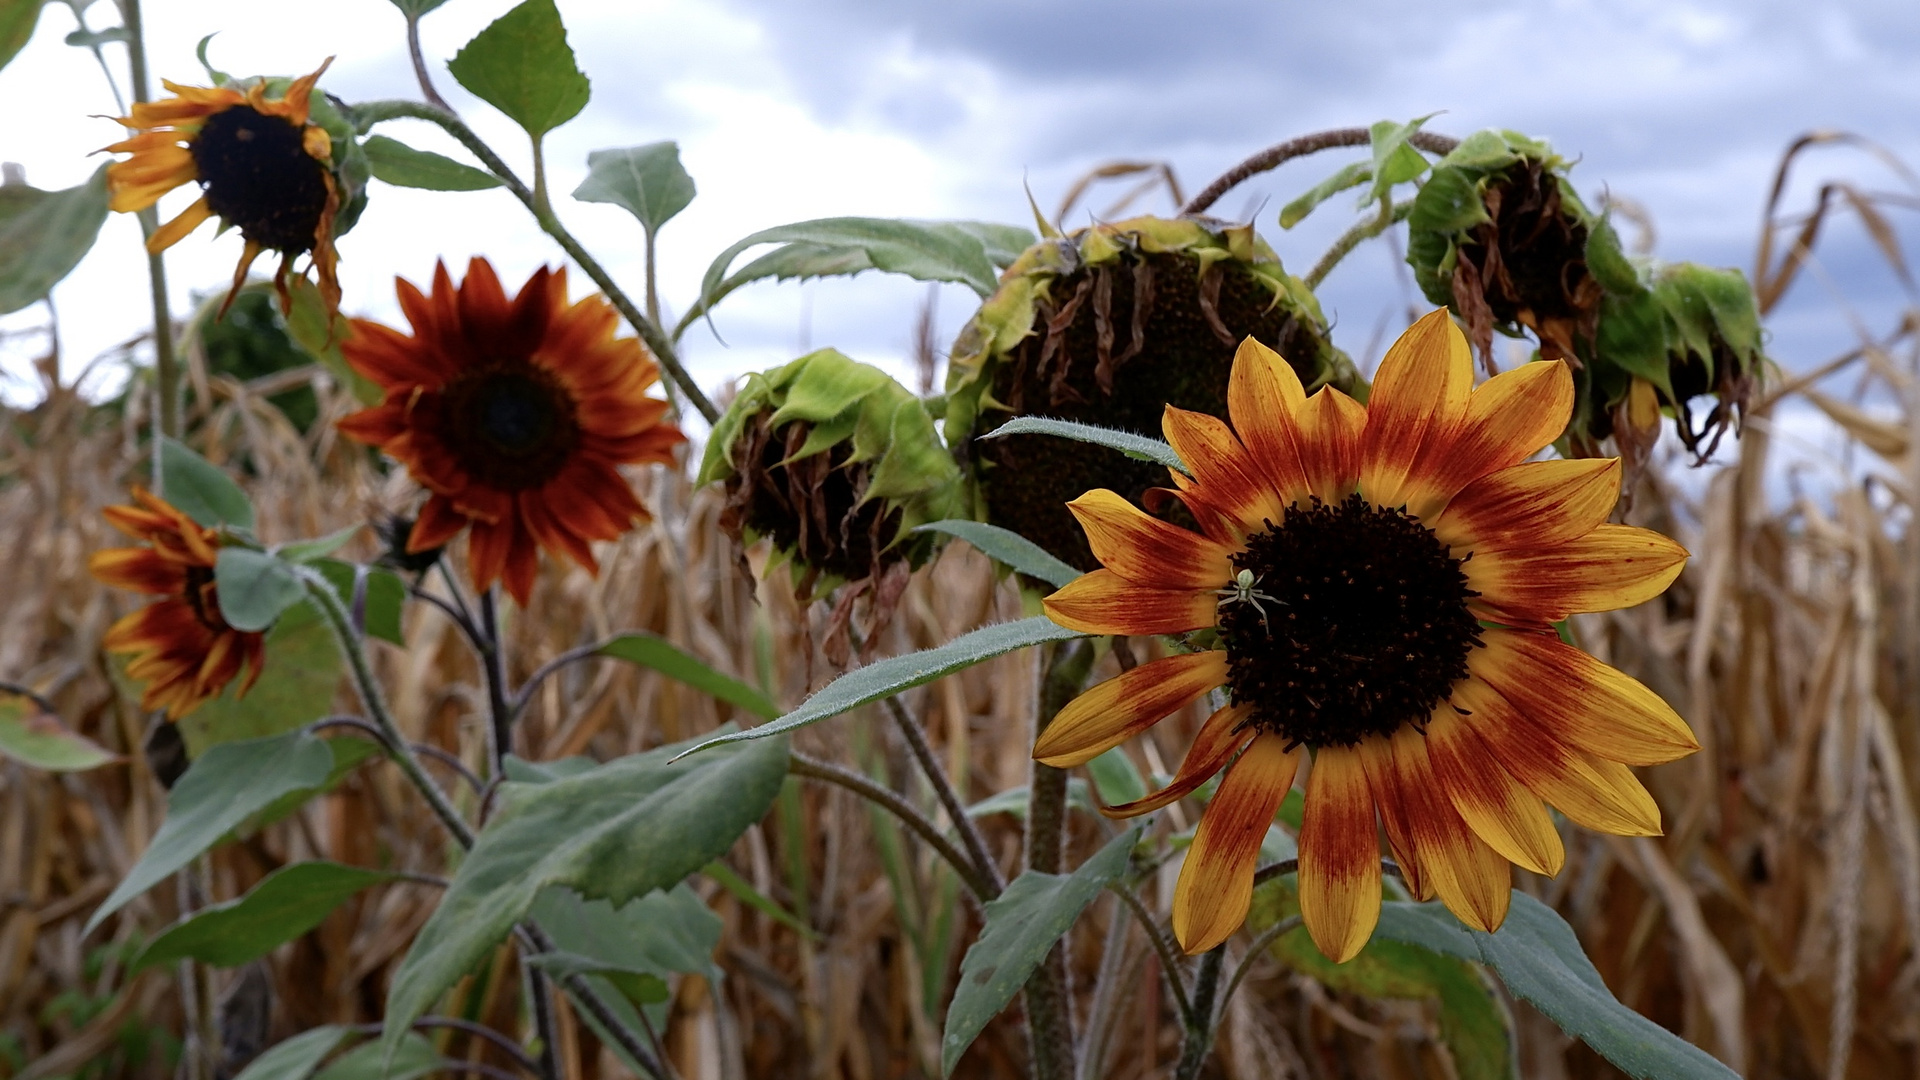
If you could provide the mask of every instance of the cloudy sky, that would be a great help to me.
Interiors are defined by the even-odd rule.
[[[1920,6],[1904,0],[1807,3],[1784,0],[1550,0],[1437,5],[1398,0],[1322,4],[1282,0],[1075,0],[1045,4],[1006,0],[558,0],[594,98],[580,117],[548,138],[554,191],[571,191],[591,150],[675,138],[701,193],[662,234],[662,297],[670,311],[686,307],[710,258],[738,236],[782,222],[842,214],[1030,222],[1023,182],[1049,213],[1084,171],[1117,158],[1168,161],[1189,192],[1260,146],[1310,131],[1439,112],[1428,127],[1456,135],[1495,125],[1546,137],[1572,159],[1582,193],[1629,198],[1652,214],[1660,257],[1750,268],[1763,205],[1778,156],[1794,137],[1813,128],[1857,131],[1920,166]],[[348,102],[418,94],[403,49],[403,20],[386,0],[341,0],[323,5],[221,0],[147,0],[153,69],[180,82],[201,80],[192,45],[211,32],[214,64],[235,73],[300,74],[337,55],[323,87]],[[725,344],[703,329],[688,334],[687,359],[707,384],[826,345],[887,366],[903,364],[926,285],[871,275],[848,281],[755,286],[726,301],[716,317]],[[339,246],[348,309],[393,318],[392,276],[425,279],[435,259],[487,253],[510,279],[561,256],[505,192],[433,195],[376,184],[367,214]],[[65,5],[48,6],[34,41],[0,76],[0,99],[10,103],[0,151],[41,188],[78,184],[99,163],[85,155],[116,137],[113,99],[90,55],[61,43],[75,22]],[[1883,332],[1904,295],[1854,217],[1830,228],[1816,268],[1772,321],[1774,355],[1789,367],[1807,367],[1849,346],[1858,324]],[[55,291],[67,372],[139,331],[147,310],[135,223],[116,214],[85,264]],[[1370,364],[1417,301],[1390,245],[1378,242],[1353,255],[1323,292],[1340,344]],[[1254,220],[1292,268],[1302,272],[1353,218],[1340,198],[1290,233],[1278,229],[1277,208],[1352,156],[1329,154],[1296,163],[1228,195],[1215,212]],[[443,62],[511,0],[452,0],[423,21],[425,48],[442,92],[524,172],[525,138],[446,75]],[[634,292],[641,287],[640,229],[619,209],[560,199],[561,216]],[[1822,179],[1848,179],[1868,191],[1920,192],[1865,152],[1836,148],[1810,153],[1795,174],[1787,202],[1804,207]],[[205,228],[169,253],[175,306],[226,281],[241,242]],[[938,335],[948,341],[976,303],[963,287],[940,289]],[[423,147],[459,151],[423,123],[394,122],[382,132]],[[17,335],[0,342],[0,360],[16,377],[44,340]],[[0,332],[24,331],[46,322],[42,307],[0,318]],[[1126,185],[1101,188],[1074,216],[1104,211]],[[1920,232],[1920,214],[1891,209],[1903,239]],[[111,24],[111,3],[87,12],[95,29]],[[1158,193],[1137,208],[1165,212],[1171,205]],[[161,209],[175,212],[193,197],[178,192]]]

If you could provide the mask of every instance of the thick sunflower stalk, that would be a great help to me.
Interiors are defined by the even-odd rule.
[[[1724,432],[1736,424],[1765,368],[1752,290],[1739,270],[1629,260],[1609,220],[1587,208],[1565,176],[1569,164],[1544,143],[1509,131],[1477,132],[1434,165],[1409,214],[1408,260],[1427,299],[1449,306],[1461,319],[1489,371],[1494,370],[1493,331],[1515,336],[1531,330],[1545,359],[1563,359],[1573,365],[1577,399],[1566,435],[1570,452],[1595,456],[1610,436],[1632,466],[1643,460],[1659,433],[1661,412],[1673,415],[1681,441],[1701,459],[1711,454]],[[1690,401],[1705,394],[1714,401],[1696,423]]]
[[[1360,380],[1350,360],[1333,345],[1317,300],[1249,226],[1224,227],[1202,219],[1137,218],[1046,238],[1025,252],[1003,273],[1000,286],[962,331],[954,346],[947,382],[945,434],[979,482],[979,517],[1017,532],[1082,570],[1097,564],[1064,505],[1090,488],[1107,487],[1135,500],[1161,481],[1156,467],[1090,444],[1032,435],[979,439],[1015,416],[1055,417],[1144,434],[1155,433],[1165,404],[1221,417],[1226,412],[1228,375],[1236,346],[1249,336],[1287,356],[1303,384],[1355,391]]]

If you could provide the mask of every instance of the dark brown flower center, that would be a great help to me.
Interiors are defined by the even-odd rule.
[[[263,114],[246,105],[235,105],[210,116],[188,145],[211,210],[240,229],[245,239],[293,256],[312,249],[327,201],[326,166],[309,155],[303,145],[303,128],[282,117]]]
[[[200,623],[214,633],[225,633],[231,629],[223,618],[218,602],[214,571],[212,567],[190,566],[185,568],[186,585],[183,591],[183,597]]]
[[[577,449],[582,435],[573,398],[552,372],[525,361],[496,362],[464,373],[443,388],[445,424],[441,436],[464,470],[479,483],[503,491],[514,492],[541,487],[558,475]]]
[[[885,564],[905,557],[905,551],[891,546],[896,538],[903,513],[897,506],[888,513],[886,499],[864,499],[870,475],[867,463],[845,464],[853,449],[849,441],[797,460],[789,460],[807,441],[812,425],[796,421],[770,429],[768,412],[749,420],[735,445],[738,470],[727,483],[728,507],[720,523],[739,539],[742,527],[768,537],[807,567],[853,581],[872,576],[877,579]]]
[[[1371,734],[1388,735],[1405,723],[1419,724],[1467,673],[1466,658],[1480,642],[1480,625],[1466,605],[1472,596],[1461,565],[1431,531],[1402,511],[1375,506],[1357,495],[1337,504],[1312,503],[1291,509],[1282,525],[1252,537],[1234,562],[1237,578],[1223,593],[1217,624],[1229,658],[1232,699],[1254,707],[1248,723],[1286,738],[1292,744],[1352,746]]]

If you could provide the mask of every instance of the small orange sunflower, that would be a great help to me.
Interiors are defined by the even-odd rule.
[[[170,720],[178,720],[217,695],[246,668],[247,674],[239,693],[244,694],[259,676],[263,662],[264,633],[235,631],[222,617],[215,582],[215,565],[221,539],[216,531],[202,527],[166,501],[137,486],[132,490],[136,505],[105,507],[108,523],[146,545],[103,550],[91,556],[88,567],[95,578],[105,584],[165,597],[118,620],[106,633],[102,645],[110,652],[138,653],[126,667],[129,678],[146,682],[140,706],[149,710],[164,710]]]
[[[1491,932],[1506,918],[1510,862],[1549,876],[1561,869],[1564,848],[1543,802],[1596,831],[1656,836],[1660,812],[1627,766],[1663,763],[1699,749],[1684,721],[1642,684],[1560,641],[1552,625],[1572,613],[1620,609],[1659,595],[1678,574],[1687,552],[1661,534],[1605,522],[1618,498],[1617,459],[1525,461],[1563,431],[1574,397],[1564,362],[1534,362],[1474,386],[1466,339],[1441,309],[1416,322],[1384,358],[1366,406],[1329,387],[1308,398],[1289,364],[1253,340],[1242,346],[1231,373],[1228,423],[1168,407],[1163,431],[1193,475],[1174,474],[1177,495],[1201,527],[1198,533],[1150,517],[1107,490],[1090,491],[1071,505],[1102,565],[1044,601],[1053,620],[1089,634],[1151,635],[1210,630],[1209,647],[1142,664],[1074,699],[1041,734],[1033,756],[1061,768],[1087,761],[1222,685],[1231,700],[1202,726],[1172,785],[1109,813],[1127,817],[1171,804],[1225,769],[1186,858],[1174,896],[1173,927],[1189,953],[1215,948],[1245,920],[1260,843],[1306,752],[1313,751],[1298,849],[1303,921],[1322,952],[1342,963],[1364,947],[1379,917],[1381,863],[1375,814],[1413,894],[1440,898],[1466,924]]]
[[[319,77],[331,63],[331,57],[317,71],[293,81],[282,98],[268,99],[264,80],[244,89],[183,86],[162,81],[174,97],[133,105],[132,114],[117,122],[140,133],[104,149],[133,156],[109,165],[110,207],[116,211],[137,211],[154,205],[164,194],[183,184],[198,181],[204,192],[197,202],[149,236],[147,250],[157,253],[173,245],[214,215],[240,230],[245,246],[232,282],[236,293],[256,257],[264,250],[280,251],[283,258],[275,278],[284,309],[290,303],[286,280],[294,258],[309,252],[323,298],[331,311],[339,302],[333,230],[341,196],[332,171],[331,141],[327,131],[309,122],[310,97]]]
[[[566,269],[539,269],[510,301],[489,262],[476,256],[458,288],[438,263],[430,296],[397,278],[398,300],[413,330],[412,337],[373,321],[355,319],[343,353],[353,368],[385,389],[384,404],[343,417],[338,427],[355,440],[377,446],[399,461],[431,492],[406,542],[410,554],[441,547],[470,525],[469,566],[476,587],[484,590],[500,579],[524,607],[536,578],[538,549],[568,556],[592,573],[598,572],[589,541],[612,540],[649,515],[617,467],[624,464],[671,463],[673,447],[685,437],[666,417],[669,403],[646,392],[658,379],[658,365],[637,339],[614,337],[620,316],[598,295],[567,305]]]

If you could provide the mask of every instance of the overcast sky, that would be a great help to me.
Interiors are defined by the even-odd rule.
[[[580,117],[548,138],[548,160],[561,216],[634,292],[641,288],[640,229],[619,209],[567,200],[592,150],[675,138],[701,193],[662,234],[662,300],[683,310],[713,254],[747,232],[782,222],[842,214],[1030,222],[1023,181],[1049,212],[1078,175],[1114,158],[1166,160],[1189,192],[1260,146],[1308,131],[1439,112],[1428,127],[1458,136],[1493,125],[1546,137],[1570,159],[1581,192],[1628,197],[1653,214],[1660,257],[1750,268],[1763,204],[1779,154],[1797,134],[1821,127],[1859,132],[1920,165],[1920,4],[1646,0],[1481,3],[1083,0],[1050,4],[993,0],[558,0],[594,97]],[[211,32],[214,64],[235,73],[301,74],[337,54],[323,88],[348,101],[418,94],[403,49],[403,20],[386,0],[341,0],[325,5],[228,0],[148,0],[152,68],[175,81],[203,82],[192,45]],[[724,345],[703,329],[689,333],[685,352],[706,384],[828,344],[889,367],[903,363],[924,285],[870,274],[850,281],[750,286],[717,311]],[[391,277],[428,278],[435,258],[487,253],[511,280],[561,256],[505,192],[432,195],[375,184],[367,214],[339,244],[347,309],[397,319]],[[100,161],[86,154],[117,138],[113,99],[89,54],[61,44],[75,22],[65,5],[49,5],[33,42],[0,76],[0,99],[9,103],[0,159],[22,163],[32,184],[51,188],[80,183]],[[1848,311],[1883,332],[1903,295],[1854,218],[1842,218],[1823,241],[1820,265],[1773,320],[1773,354],[1789,367],[1810,366],[1852,343]],[[68,372],[138,331],[147,316],[144,266],[132,217],[115,214],[90,257],[55,293]],[[1404,321],[1412,287],[1388,244],[1374,243],[1341,266],[1322,292],[1340,344],[1369,365]],[[1298,273],[1352,220],[1350,199],[1336,199],[1291,233],[1278,229],[1277,208],[1353,155],[1326,154],[1293,164],[1226,197],[1215,212],[1250,217]],[[524,137],[448,77],[443,62],[510,1],[453,0],[423,21],[425,48],[442,92],[523,171]],[[175,304],[226,282],[242,242],[206,227],[169,253]],[[1805,158],[1788,202],[1804,206],[1821,179],[1846,178],[1867,190],[1917,192],[1866,153],[1830,148]],[[938,337],[949,341],[977,301],[959,286],[941,289]],[[380,130],[417,146],[460,152],[425,124],[399,121]],[[0,343],[0,359],[16,376],[42,343],[22,336]],[[0,331],[22,331],[46,320],[41,307],[0,319]],[[1101,189],[1075,216],[1105,210],[1122,185]],[[1904,240],[1920,227],[1911,210],[1892,210]],[[88,12],[95,29],[111,24],[111,3]],[[170,215],[195,197],[179,191],[161,206]],[[1159,194],[1138,208],[1165,213],[1172,205]]]

